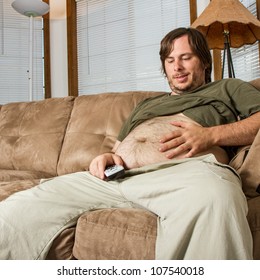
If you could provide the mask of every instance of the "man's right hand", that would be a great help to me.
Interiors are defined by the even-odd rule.
[[[90,173],[94,176],[99,178],[103,180],[105,179],[105,175],[104,172],[106,168],[107,167],[113,165],[124,165],[123,161],[121,157],[113,153],[106,153],[101,155],[100,155],[93,159],[90,164],[89,169]]]

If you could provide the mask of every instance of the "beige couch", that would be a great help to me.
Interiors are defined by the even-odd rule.
[[[0,106],[0,201],[15,192],[30,188],[38,184],[40,179],[53,177],[88,169],[91,159],[97,155],[111,150],[115,141],[121,125],[138,102],[150,96],[162,94],[158,92],[140,92],[108,93],[77,97],[53,98],[42,101],[13,103]],[[104,209],[84,213],[79,219],[77,225],[62,232],[56,239],[47,257],[49,259],[154,259],[155,253],[156,228],[157,218],[153,213],[139,209]],[[260,182],[259,178],[260,174],[253,171],[260,167],[260,163],[256,156],[260,149],[260,131],[251,147],[243,147],[236,158],[232,161],[232,165],[240,171],[244,184],[244,190],[248,198],[249,211],[248,218],[254,240],[254,259],[260,259],[260,198],[256,190]],[[260,78],[253,83],[260,89]]]

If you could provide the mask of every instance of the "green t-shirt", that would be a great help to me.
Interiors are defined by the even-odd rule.
[[[238,79],[226,79],[207,84],[200,87],[195,90],[179,95],[171,95],[167,94],[149,98],[139,103],[133,111],[128,119],[123,126],[117,139],[121,141],[136,127],[143,122],[154,117],[171,115],[181,113],[197,122],[203,126],[207,127],[236,122],[237,120],[246,118],[260,110],[260,91],[247,82],[242,81]]]

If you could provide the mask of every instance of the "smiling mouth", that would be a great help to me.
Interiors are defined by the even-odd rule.
[[[179,76],[174,76],[174,79],[178,81],[179,82],[181,82],[186,81],[186,80],[188,76],[189,75],[177,75]]]

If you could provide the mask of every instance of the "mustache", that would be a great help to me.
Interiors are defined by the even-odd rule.
[[[172,78],[176,79],[177,78],[183,77],[188,75],[188,73],[182,73],[178,74],[172,75]]]

